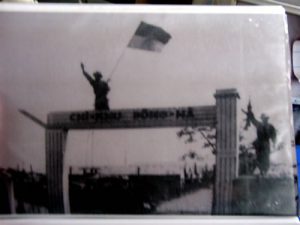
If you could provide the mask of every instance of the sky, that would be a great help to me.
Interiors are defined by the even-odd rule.
[[[251,98],[254,113],[258,118],[261,113],[267,114],[278,132],[278,143],[284,142],[284,149],[271,154],[271,161],[278,164],[281,160],[291,165],[290,143],[289,112],[288,77],[285,27],[282,15],[274,14],[204,14],[104,13],[16,13],[0,12],[0,140],[0,163],[5,167],[18,165],[28,170],[30,165],[38,172],[45,172],[45,130],[20,114],[17,109],[24,109],[46,122],[48,112],[82,110],[92,110],[94,98],[92,89],[83,76],[79,64],[83,62],[88,72],[101,71],[105,79],[111,78],[109,98],[111,109],[157,107],[172,107],[210,105],[215,105],[214,93],[218,89],[236,88],[240,95],[238,113],[240,129],[244,126],[241,108],[247,108],[247,103]],[[215,160],[209,149],[202,149],[202,141],[186,145],[183,139],[178,139],[176,133],[181,128],[164,128],[160,129],[73,131],[69,132],[65,157],[65,166],[88,166],[154,164],[178,162],[180,157],[190,150],[194,150],[205,159],[205,163],[212,165]],[[141,21],[161,27],[173,36],[160,53],[128,48],[127,45]],[[255,131],[252,127],[246,134],[249,143],[255,139]]]

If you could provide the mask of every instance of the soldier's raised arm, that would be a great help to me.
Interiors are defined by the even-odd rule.
[[[88,81],[92,84],[93,83],[93,79],[92,78],[85,70],[84,64],[82,63],[81,62],[81,67],[83,75],[85,76]]]
[[[252,113],[252,110],[248,112],[248,118],[251,123],[256,127],[261,123],[255,118],[253,111]]]
[[[252,110],[252,106],[250,101],[249,101],[247,109],[247,111],[246,111],[242,109],[242,112],[247,116],[246,119],[246,124],[244,129],[247,130],[251,123],[256,127],[259,125],[259,121],[256,120],[258,119],[256,119]]]

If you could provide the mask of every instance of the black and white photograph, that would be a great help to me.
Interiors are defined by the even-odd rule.
[[[73,214],[96,215],[285,215],[295,215],[296,211],[293,175],[291,114],[288,73],[286,23],[282,9],[250,11],[237,8],[220,12],[219,8],[209,10],[171,10],[164,12],[164,8],[125,8],[106,6],[98,9],[68,10],[59,12],[42,10],[0,10],[0,199],[0,214]]]

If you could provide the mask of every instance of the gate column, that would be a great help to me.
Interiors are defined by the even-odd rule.
[[[215,95],[216,101],[216,117],[217,121],[216,132],[216,160],[214,193],[213,214],[231,214],[232,192],[232,187],[233,181],[238,175],[238,164],[239,166],[238,157],[238,141],[239,143],[238,134],[237,109],[237,99],[240,97],[236,89],[228,89],[224,90],[217,90]]]
[[[67,131],[60,129],[46,129],[46,172],[47,176],[48,198],[48,203],[49,213],[66,213],[64,201],[63,178],[63,167],[65,148],[66,143]]]

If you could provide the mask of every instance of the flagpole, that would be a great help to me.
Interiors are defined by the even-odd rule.
[[[108,77],[108,81],[110,81],[116,70],[120,63],[120,62],[124,55],[127,48],[127,45],[123,50],[119,57],[118,58],[116,63]]]
[[[124,48],[117,61],[111,72],[108,77],[108,81],[110,81],[115,72],[115,71],[124,55],[127,48],[128,48],[128,43],[125,48]],[[130,43],[130,40],[129,41]]]
[[[108,80],[106,81],[110,81],[115,72],[115,71],[119,65],[120,62],[124,55],[127,48],[128,48],[128,44],[125,46],[125,47],[117,60],[117,61],[111,72],[108,77]],[[130,43],[130,39],[129,41],[128,43]],[[132,37],[131,38],[132,40]]]

